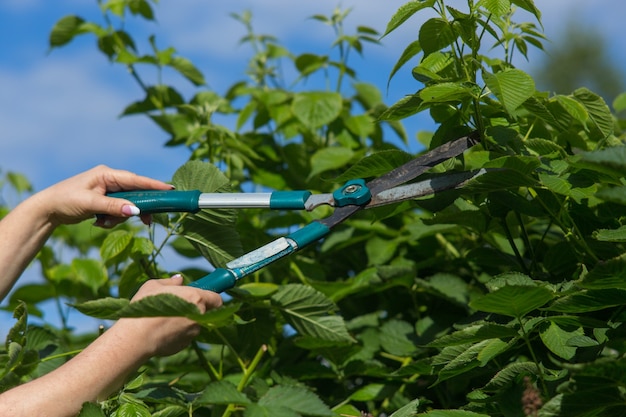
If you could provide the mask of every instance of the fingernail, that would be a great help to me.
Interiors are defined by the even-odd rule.
[[[179,273],[172,275],[171,279],[172,278],[182,278],[182,275]]]
[[[140,214],[140,209],[137,207],[133,205],[124,205],[122,208],[122,213],[126,216],[135,216]]]

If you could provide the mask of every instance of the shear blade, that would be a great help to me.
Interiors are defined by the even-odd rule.
[[[487,169],[479,169],[481,170],[463,172],[448,174],[432,178],[419,182],[400,186],[384,190],[372,197],[372,199],[364,208],[378,207],[384,205],[395,203],[429,195],[446,190],[461,188],[471,180],[486,173]]]

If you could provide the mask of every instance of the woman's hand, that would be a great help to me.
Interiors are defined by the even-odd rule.
[[[53,225],[77,223],[99,214],[95,224],[102,227],[110,228],[123,221],[128,217],[140,214],[138,208],[129,201],[122,199],[107,197],[105,193],[112,192],[134,190],[172,190],[172,186],[166,183],[146,177],[137,175],[128,171],[114,169],[101,165],[70,178],[55,184],[33,196],[48,215],[48,219]],[[143,222],[149,222],[149,216],[142,216]]]
[[[129,338],[134,338],[142,345],[143,353],[148,356],[166,356],[176,353],[186,347],[200,331],[200,326],[192,320],[182,317],[151,317],[149,318],[132,318],[120,319],[109,331],[123,332]],[[150,280],[143,284],[130,302],[134,302],[148,296],[167,293],[175,295],[196,305],[201,313],[222,306],[222,297],[216,293],[188,286],[183,286],[182,276],[175,275],[168,279],[156,279]]]

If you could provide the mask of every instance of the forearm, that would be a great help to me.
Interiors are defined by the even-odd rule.
[[[14,417],[31,416],[53,417],[76,416],[84,403],[105,399],[113,392],[123,385],[124,381],[150,357],[150,350],[142,344],[146,340],[136,333],[140,327],[135,327],[133,323],[123,322],[115,325],[70,361],[46,375],[8,391],[0,396],[0,409]],[[129,337],[129,331],[135,331],[134,337]]]
[[[36,194],[19,205],[0,221],[0,272],[0,301],[6,296],[17,279],[39,251],[54,230],[55,226],[51,221],[42,202]]]

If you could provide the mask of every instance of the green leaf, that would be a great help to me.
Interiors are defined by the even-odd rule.
[[[117,409],[115,413],[116,417],[151,417],[151,413],[145,405],[137,403],[124,403]]]
[[[598,241],[611,242],[626,242],[626,226],[622,226],[616,229],[603,229],[597,230],[592,233],[592,237]]]
[[[626,110],[626,92],[619,94],[614,100],[612,104],[615,112],[618,113],[622,112],[622,111]]]
[[[462,83],[453,83],[441,83],[426,87],[419,91],[419,95],[424,103],[438,103],[457,102],[469,99],[474,98],[473,89],[468,87]]]
[[[600,262],[587,274],[583,278],[581,284],[582,287],[592,289],[609,289],[626,288],[626,254],[622,254],[621,256]]]
[[[76,281],[85,285],[91,289],[94,294],[97,293],[98,289],[106,283],[108,279],[108,275],[104,266],[98,261],[94,259],[74,259],[71,264],[72,272]]]
[[[404,119],[421,111],[424,110],[423,102],[419,94],[415,94],[411,95],[407,95],[382,112],[379,116],[379,120],[386,121],[394,121]]]
[[[595,165],[601,168],[604,168],[608,167],[623,176],[626,176],[626,146],[617,146],[591,152],[584,152],[580,154],[581,161]]]
[[[28,179],[23,175],[15,172],[8,172],[6,175],[7,180],[11,185],[18,193],[30,192],[34,191],[32,185]]]
[[[296,67],[302,76],[307,76],[322,68],[326,66],[328,62],[328,57],[309,53],[299,55],[295,60],[294,63]]]
[[[216,267],[223,267],[226,263],[242,254],[243,250],[238,232],[235,228],[236,212],[232,209],[205,209],[195,214],[185,217],[181,225],[181,234],[190,241],[197,250]],[[186,163],[177,170],[172,179],[173,184],[180,190],[199,190],[203,192],[230,192],[229,181],[219,169],[211,164],[195,160]]]
[[[390,320],[382,325],[380,329],[381,347],[390,354],[403,357],[404,356],[409,356],[416,352],[417,350],[416,336],[414,327],[406,321],[396,320]]]
[[[585,108],[580,102],[569,96],[557,95],[555,98],[560,105],[576,120],[583,124],[588,120],[589,114]]]
[[[539,373],[538,365],[533,362],[516,362],[508,365],[498,372],[496,374],[483,388],[484,391],[491,392],[495,392],[506,386],[516,382],[519,378],[520,375],[528,375],[533,376]]]
[[[553,353],[563,359],[568,360],[572,359],[575,356],[577,348],[568,344],[570,340],[575,337],[579,337],[584,335],[583,329],[579,327],[572,331],[567,331],[554,322],[550,322],[545,328],[540,331],[540,337],[546,347]]]
[[[348,333],[344,322],[341,316],[329,314],[337,308],[333,302],[319,291],[307,286],[295,284],[291,284],[283,287],[271,298],[272,304],[279,309],[287,321],[299,333],[306,336],[311,336],[325,341],[341,343],[353,343],[353,339]]]
[[[86,402],[88,403],[84,403],[82,407],[78,416],[79,417],[105,417],[105,414],[97,404]]]
[[[238,304],[230,305],[201,314],[196,304],[189,302],[182,298],[170,293],[163,293],[155,295],[147,296],[131,303],[129,300],[106,297],[73,305],[78,310],[87,315],[103,319],[118,319],[124,317],[187,317],[205,323],[210,323],[214,321],[222,321],[229,318],[241,306]]]
[[[481,6],[488,10],[490,13],[497,17],[503,16],[511,11],[511,2],[508,0],[480,0],[477,6]]]
[[[602,189],[597,192],[596,195],[599,199],[609,202],[626,205],[626,186],[612,187]]]
[[[421,413],[416,415],[415,417],[488,417],[490,415],[477,413],[469,411],[459,410],[432,410],[425,413]]]
[[[417,12],[426,8],[434,6],[436,0],[426,0],[424,1],[412,1],[408,2],[400,7],[394,14],[391,18],[387,25],[386,29],[382,37],[383,37],[390,33],[402,24],[413,15]]]
[[[107,235],[100,248],[100,255],[103,261],[106,263],[111,260],[120,255],[129,248],[133,239],[133,233],[123,230],[115,230]]]
[[[356,178],[363,178],[363,179],[380,176],[413,159],[412,155],[403,151],[394,149],[377,152],[369,155],[350,166],[346,171],[334,180],[340,183]]]
[[[60,19],[53,27],[49,36],[49,45],[51,48],[63,46],[68,43],[77,35],[81,33],[80,29],[85,20],[75,15],[69,15]]]
[[[535,86],[533,78],[521,70],[515,69],[510,69],[494,74],[483,72],[483,79],[486,85],[497,98],[509,114],[513,115],[516,109],[520,106],[535,93]]]
[[[231,382],[223,380],[223,381],[212,382],[204,388],[202,395],[194,400],[194,404],[199,405],[206,405],[211,404],[226,405],[230,404],[241,405],[246,405],[251,403],[251,402],[246,395],[238,391],[236,386]]]
[[[294,98],[291,106],[292,112],[299,121],[305,126],[310,129],[316,129],[328,124],[337,118],[340,114],[343,104],[343,98],[339,93],[329,92],[307,92],[297,93]]]
[[[287,408],[272,405],[262,406],[258,404],[254,403],[247,406],[244,412],[244,417],[301,417],[301,415]]]
[[[286,408],[302,415],[313,416],[333,416],[334,414],[330,409],[317,395],[303,387],[299,386],[292,386],[278,385],[269,389],[258,401],[258,405],[263,406],[279,407]]]
[[[606,139],[609,135],[613,134],[614,128],[613,116],[608,106],[602,98],[602,97],[585,88],[581,88],[574,91],[573,96],[577,100],[584,106],[588,113],[592,123],[594,135],[591,140],[597,141]]]
[[[188,59],[178,56],[174,56],[168,65],[175,69],[188,80],[198,87],[206,83],[203,75]]]
[[[482,297],[470,302],[470,306],[475,309],[482,311],[520,318],[532,311],[544,305],[553,299],[554,295],[551,291],[543,287],[517,286],[512,285],[503,287]]]
[[[420,27],[418,38],[425,55],[428,55],[438,51],[452,44],[456,38],[450,23],[443,19],[439,18],[431,18]]]
[[[338,146],[323,148],[315,152],[311,158],[311,171],[308,178],[310,179],[319,174],[326,171],[341,168],[348,164],[354,156],[354,151],[350,148]]]
[[[626,284],[618,283],[622,288],[613,288],[612,284],[607,282],[601,284],[607,288],[611,289],[597,289],[583,290],[557,299],[547,310],[568,313],[587,313],[624,305],[625,304],[626,290],[624,288]],[[589,285],[583,281],[583,285]]]
[[[416,415],[419,408],[420,403],[420,399],[415,399],[391,414],[390,417],[412,417]]]
[[[537,20],[541,20],[542,15],[540,11],[535,5],[533,0],[510,0],[511,2],[512,3],[529,12],[533,14],[537,19]]]
[[[472,343],[484,340],[498,338],[509,338],[517,336],[517,330],[512,327],[488,323],[473,325],[447,335],[441,337],[428,344],[429,347],[441,347],[452,346],[462,344]]]
[[[409,60],[422,51],[421,45],[418,40],[412,42],[405,48],[400,57],[392,69],[388,78],[387,85],[388,87],[393,76],[409,61]]]
[[[181,94],[173,88],[169,86],[158,85],[156,86],[151,86],[146,88],[146,96],[144,100],[135,102],[126,107],[123,111],[121,115],[124,116],[143,113],[146,113],[157,110],[162,110],[175,107],[184,104],[185,102]]]

